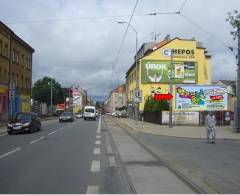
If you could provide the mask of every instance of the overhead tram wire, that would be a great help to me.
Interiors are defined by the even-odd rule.
[[[230,50],[232,54],[235,55],[233,51],[233,48],[231,47],[226,43],[222,40],[220,39],[212,33],[207,30],[199,24],[195,22],[191,19],[185,15],[184,16],[181,12],[180,15],[180,16],[189,22],[203,31],[209,35],[214,39],[221,43],[223,45],[228,48],[229,52]]]
[[[187,0],[185,0],[179,9],[179,13],[182,13],[180,12],[184,9],[183,8],[187,2]]]
[[[113,77],[113,72],[116,67],[120,53],[122,49],[127,33],[132,20],[132,18],[135,12],[136,6],[137,8],[138,0],[136,0],[136,2],[133,10],[129,20],[128,23],[127,27],[126,29],[122,40],[118,51],[115,59],[112,65],[112,75]],[[111,82],[112,80],[114,78],[111,78]]]
[[[120,15],[98,16],[85,16],[81,17],[67,18],[62,18],[44,19],[29,20],[15,21],[4,21],[5,24],[22,24],[35,23],[39,23],[56,22],[60,22],[77,21],[83,20],[104,19],[119,18],[131,16],[126,14],[127,15],[122,14],[124,15]],[[150,16],[172,14],[180,14],[177,12],[152,12],[154,13],[136,14],[132,17]]]

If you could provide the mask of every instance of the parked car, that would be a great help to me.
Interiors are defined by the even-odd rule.
[[[96,110],[95,106],[85,106],[84,111],[84,120],[91,119],[96,120]]]
[[[127,111],[126,110],[122,110],[120,113],[120,116],[118,117],[123,118],[127,118]]]
[[[60,115],[59,120],[59,122],[64,122],[69,121],[73,122],[74,120],[74,116],[72,112],[64,112]]]
[[[22,111],[22,113],[18,113],[14,119],[10,121],[9,122],[7,126],[7,130],[8,134],[18,133],[23,132],[27,132],[32,133],[35,131],[40,131],[41,129],[41,120],[36,113],[30,112],[23,113]]]

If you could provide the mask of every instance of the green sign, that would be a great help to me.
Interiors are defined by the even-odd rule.
[[[167,83],[169,82],[170,74],[170,61],[166,61],[148,60],[147,60],[142,61],[141,72],[141,77],[142,83],[147,83],[151,82],[156,83]],[[174,61],[173,64],[173,83],[196,83],[196,71],[197,67],[195,62],[182,62]]]

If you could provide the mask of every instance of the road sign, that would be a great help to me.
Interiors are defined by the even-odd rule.
[[[137,103],[141,103],[142,99],[142,90],[134,90],[134,102]]]
[[[154,99],[157,100],[171,100],[173,98],[172,94],[168,93],[169,94],[154,94]]]

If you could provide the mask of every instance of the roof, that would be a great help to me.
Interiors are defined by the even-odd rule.
[[[231,85],[236,84],[236,81],[230,80],[221,80],[217,81],[217,83],[221,82],[223,84],[227,85]]]
[[[0,22],[0,27],[4,28],[4,30],[6,30],[11,36],[12,34],[12,37],[21,43],[24,47],[28,49],[33,53],[35,50],[27,43],[14,33],[14,31],[13,31],[6,25],[1,21]]]

